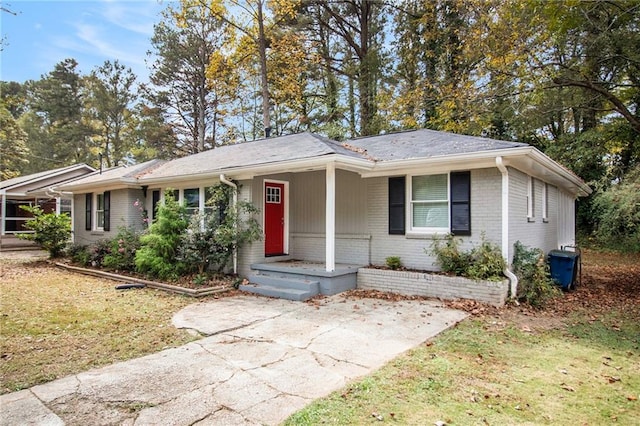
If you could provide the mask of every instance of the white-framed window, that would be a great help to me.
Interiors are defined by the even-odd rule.
[[[183,198],[186,209],[187,214],[191,216],[199,211],[200,207],[200,188],[187,188],[189,189],[184,189],[183,194]]]
[[[72,200],[70,199],[60,199],[59,206],[60,214],[65,214],[71,217],[72,215]]]
[[[527,194],[527,219],[532,222],[535,218],[535,179],[531,176],[528,177]]]
[[[421,232],[449,232],[450,228],[449,201],[450,201],[449,190],[449,174],[437,174],[435,175],[429,175],[411,176],[410,183],[410,187],[408,192],[410,197],[410,207],[409,211],[410,217],[409,223],[412,231]]]
[[[549,192],[548,185],[547,183],[543,183],[542,188],[542,218],[543,222],[548,222],[548,202]]]
[[[105,216],[105,206],[104,193],[95,193],[95,229],[99,231],[104,230]]]

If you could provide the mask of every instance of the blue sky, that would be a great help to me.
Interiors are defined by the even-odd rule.
[[[106,60],[117,60],[134,71],[140,82],[147,81],[148,75],[146,51],[151,50],[150,39],[153,33],[153,25],[160,21],[160,12],[171,3],[167,0],[0,0],[2,6],[16,12],[16,16],[0,11],[0,27],[4,40],[3,49],[0,53],[0,80],[23,82],[30,79],[36,80],[54,69],[55,64],[67,58],[77,59],[79,73],[86,75]]]

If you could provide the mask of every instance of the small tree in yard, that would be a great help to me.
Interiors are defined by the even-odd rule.
[[[172,190],[166,190],[163,204],[159,205],[155,222],[150,225],[149,232],[140,238],[141,248],[136,251],[135,258],[136,271],[162,279],[175,278],[185,271],[186,267],[184,263],[177,260],[178,248],[181,241],[181,236],[188,224],[185,214],[185,208],[174,200]]]
[[[253,215],[257,210],[250,202],[238,201],[234,208],[229,203],[232,193],[232,188],[226,185],[218,185],[211,188],[210,198],[208,202],[211,212],[203,215],[199,214],[193,215],[189,225],[181,240],[178,259],[200,275],[212,268],[219,272],[223,272],[228,266],[234,251],[244,244],[261,239],[261,229]]]
[[[69,216],[62,214],[50,213],[46,213],[38,206],[21,206],[22,209],[32,214],[33,218],[26,221],[25,227],[35,232],[31,234],[18,234],[18,238],[34,241],[39,244],[48,251],[51,258],[59,257],[69,241],[71,234],[71,220]]]

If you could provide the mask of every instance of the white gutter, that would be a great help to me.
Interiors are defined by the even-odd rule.
[[[224,174],[220,174],[219,178],[221,182],[233,188],[233,196],[232,205],[235,210],[237,205],[237,185],[230,180],[228,180]],[[237,246],[234,241],[233,254],[233,269],[234,275],[237,275],[237,263],[238,259]],[[239,215],[236,209],[236,220],[235,226],[238,226]]]
[[[501,156],[497,156],[495,159],[495,163],[502,175],[502,220],[502,240],[501,249],[505,263],[504,275],[510,280],[510,295],[511,299],[516,300],[517,292],[518,278],[509,268],[509,184],[509,177],[508,170],[505,166]]]

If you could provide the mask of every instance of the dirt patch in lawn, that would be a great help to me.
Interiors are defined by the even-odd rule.
[[[194,303],[194,299],[153,289],[115,290],[116,282],[68,272],[52,266],[44,261],[25,261],[3,258],[0,262],[0,277],[1,309],[0,326],[2,333],[0,352],[0,372],[1,394],[14,391],[92,368],[144,355],[191,341],[197,337],[171,326],[171,316],[187,304]]]

